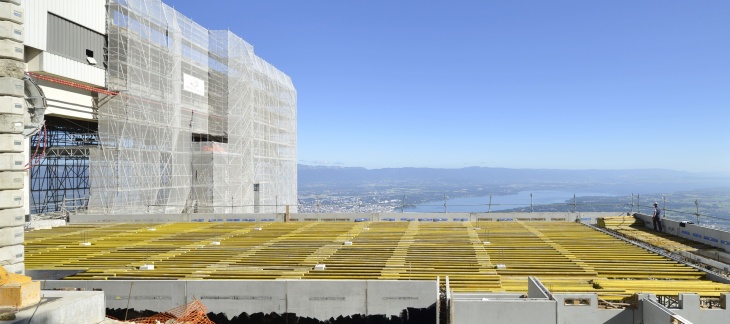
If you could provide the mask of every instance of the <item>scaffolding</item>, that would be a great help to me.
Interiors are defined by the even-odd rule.
[[[284,212],[280,206],[291,205],[296,212],[296,92],[289,77],[254,54],[252,46],[228,31],[209,31],[158,0],[110,0],[107,7],[107,88],[117,94],[98,107],[98,146],[89,148],[89,211],[103,213],[128,213],[151,212],[161,213],[198,212],[236,213],[243,212]]]
[[[30,197],[31,214],[47,214],[71,210],[75,211],[84,209],[89,195],[89,149],[98,145],[96,123],[65,119],[58,117],[46,116],[46,127],[31,137],[31,154],[29,163],[27,167],[30,171],[31,184]]]

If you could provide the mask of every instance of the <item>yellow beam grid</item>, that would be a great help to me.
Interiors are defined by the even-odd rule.
[[[669,251],[681,251],[696,252],[700,250],[707,251],[722,251],[722,250],[709,245],[665,233],[654,231],[644,226],[644,223],[640,220],[636,219],[632,216],[621,216],[617,217],[606,217],[597,219],[599,226],[622,234],[627,237],[661,247]]]
[[[74,225],[26,233],[26,268],[33,270],[86,270],[66,279],[354,279],[431,280],[448,276],[453,291],[527,292],[527,276],[537,276],[552,292],[595,292],[605,300],[619,300],[637,292],[695,292],[704,296],[716,296],[722,291],[730,291],[730,286],[706,280],[702,272],[616,239],[577,223],[565,222],[480,222],[481,229],[468,222],[376,222],[198,223]],[[154,264],[154,270],[139,270],[145,264]],[[313,270],[316,264],[326,264],[325,270]]]

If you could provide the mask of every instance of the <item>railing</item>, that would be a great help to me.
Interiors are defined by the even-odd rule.
[[[511,201],[504,203],[496,202],[505,196],[492,196],[471,199],[475,201],[482,198],[486,203],[455,203],[448,197],[441,202],[427,201],[428,202],[417,201],[409,202],[406,196],[396,200],[393,196],[380,198],[369,197],[367,202],[357,197],[331,197],[321,200],[318,195],[315,199],[300,199],[298,204],[291,209],[299,213],[387,213],[398,212],[453,213],[532,212],[620,212],[629,215],[643,210],[647,213],[652,210],[641,204],[641,196],[615,197],[591,197],[589,201],[585,201],[586,197],[579,198],[574,195],[563,202],[538,204],[534,202],[537,195],[530,194],[523,197],[512,197]],[[662,201],[662,211],[665,218],[680,221],[690,221],[698,223],[704,219],[703,225],[718,224],[730,228],[730,210],[721,216],[701,211],[699,200],[695,200],[695,212],[688,212],[685,206],[667,201],[666,197],[657,198],[650,196],[649,202]],[[140,207],[141,212],[158,212],[166,210],[180,210],[186,213],[193,213],[202,209],[224,209],[229,212],[236,210],[264,210],[268,212],[285,213],[287,205],[282,203],[270,204],[237,204],[233,200],[231,204],[186,206],[179,205],[149,205]],[[64,214],[83,212],[87,210],[88,198],[63,199],[59,207],[50,210],[60,210]],[[678,209],[683,206],[685,210]],[[525,197],[524,201],[518,200]]]

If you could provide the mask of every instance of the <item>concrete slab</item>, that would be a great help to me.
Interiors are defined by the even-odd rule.
[[[13,208],[11,209],[6,209],[0,210],[0,228],[9,227],[20,226],[24,225],[25,218],[23,208]]]
[[[16,263],[4,265],[3,266],[7,272],[17,274],[24,274],[24,262],[19,262],[21,263]]]
[[[20,263],[24,262],[24,244],[14,245],[0,247],[0,259],[11,264]]]
[[[0,96],[0,114],[6,114],[23,115],[26,111],[26,106],[25,101],[23,98],[8,96]],[[6,29],[8,26],[8,22],[4,22]]]
[[[2,129],[4,133],[10,133],[19,134],[23,132],[24,128],[24,120],[22,115],[0,114],[0,129]]]
[[[4,190],[0,191],[0,209],[4,209],[13,208],[23,207],[23,189],[17,190]],[[0,151],[2,151],[3,141],[3,134],[0,134]],[[22,140],[22,134],[21,137]]]
[[[103,292],[89,291],[41,291],[42,296],[40,304],[24,308],[17,312],[15,320],[3,321],[2,323],[22,324],[29,323],[52,323],[63,324],[67,323],[71,324],[82,323],[99,323],[105,319],[105,313],[104,296]]]
[[[5,246],[23,244],[24,234],[24,230],[23,226],[16,226],[14,227],[10,227],[0,228],[0,247]]]

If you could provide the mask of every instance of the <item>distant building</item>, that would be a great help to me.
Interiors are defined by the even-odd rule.
[[[284,212],[286,204],[295,213],[297,202],[297,95],[290,78],[255,54],[252,46],[231,32],[208,30],[158,0],[95,0],[75,1],[33,0],[22,2],[18,7],[25,12],[24,38],[26,67],[48,98],[45,128],[32,138],[26,154],[33,164],[30,170],[30,188],[26,187],[26,213],[50,213],[73,209],[87,209],[94,213],[193,212]]]

